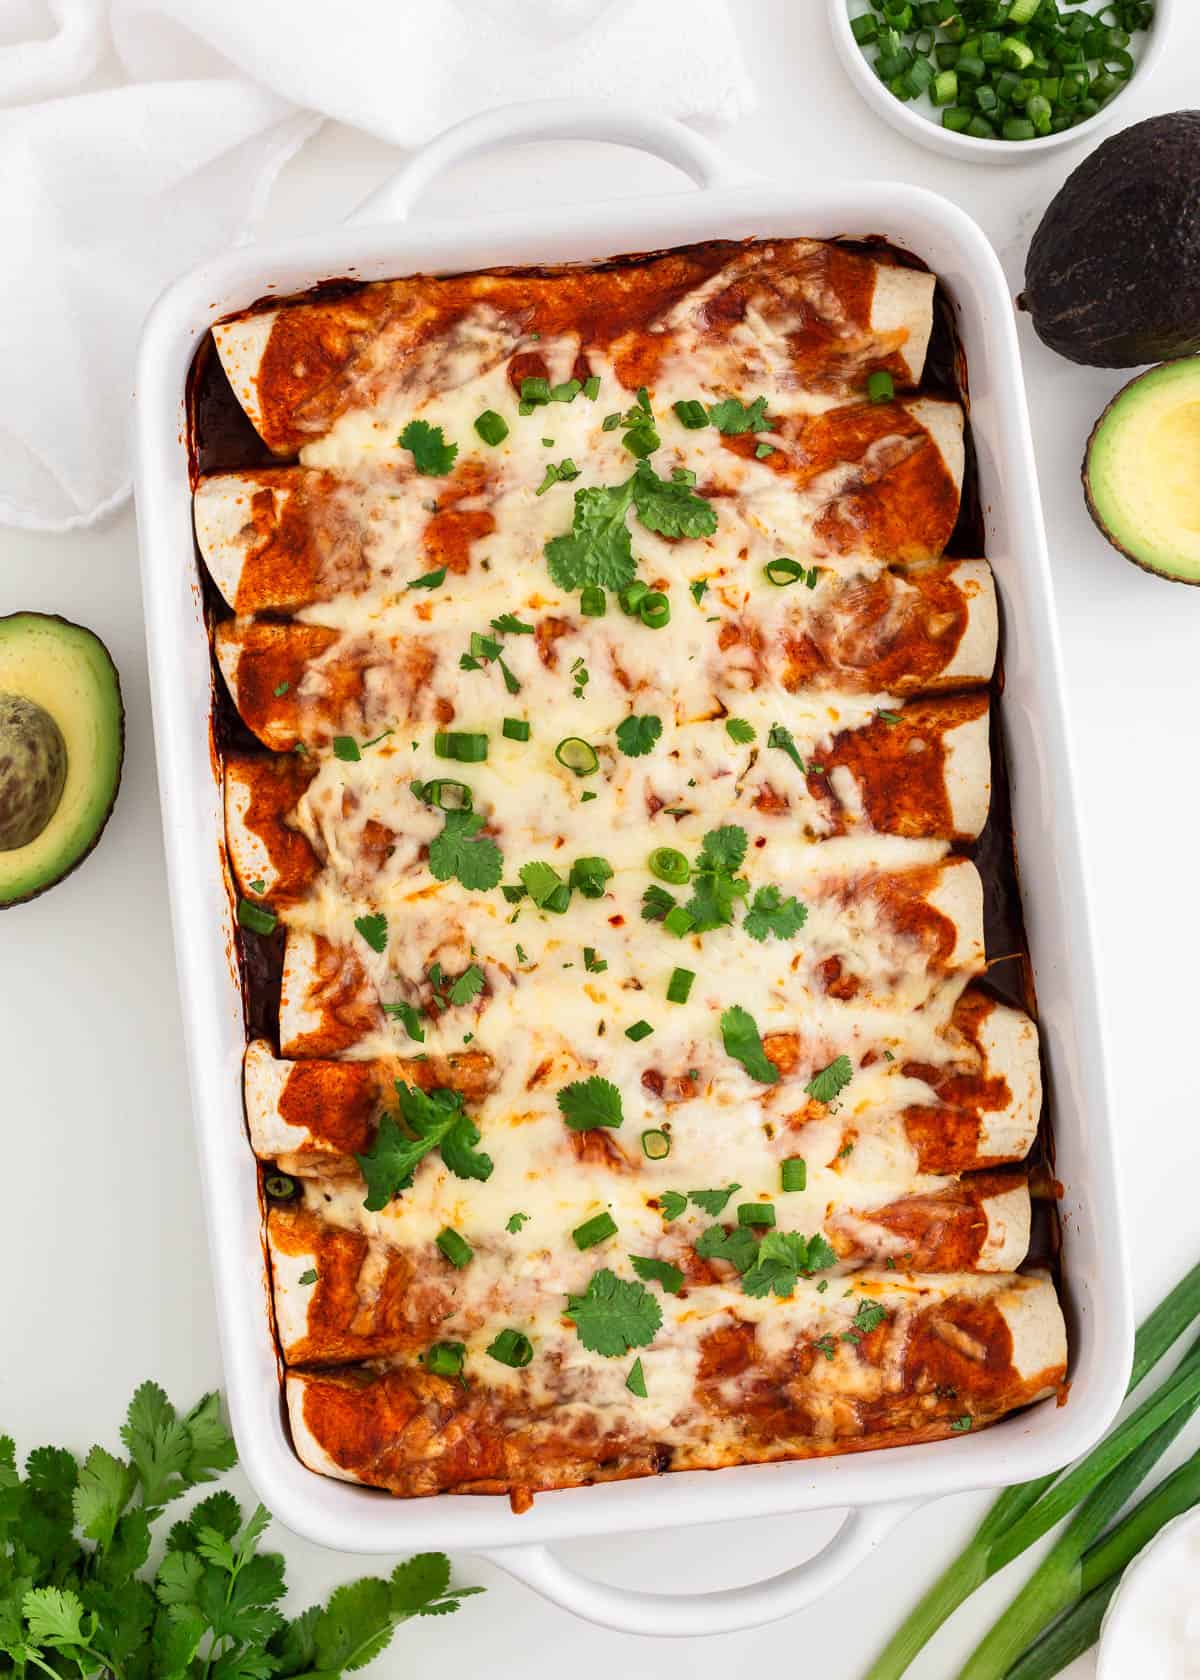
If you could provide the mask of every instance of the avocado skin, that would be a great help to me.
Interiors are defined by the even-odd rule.
[[[113,792],[103,817],[89,841],[64,869],[20,895],[0,899],[0,912],[34,900],[61,882],[78,869],[96,847],[108,823],[115,805],[123,773],[126,739],[124,699],[118,670],[106,646],[94,632],[61,615],[20,611],[0,616],[0,629],[18,620],[34,618],[56,624],[73,631],[83,631],[91,637],[107,662],[114,690],[117,712],[115,724],[117,734],[115,770]]]
[[[1094,489],[1091,467],[1093,446],[1102,428],[1116,410],[1125,405],[1131,391],[1142,383],[1144,375],[1138,375],[1116,393],[1099,416],[1088,438],[1081,467],[1081,478],[1087,510],[1096,527],[1111,547],[1146,573],[1162,580],[1190,587],[1200,587],[1200,577],[1192,578],[1163,569],[1151,563],[1120,541],[1105,518]]]
[[[1129,367],[1173,359],[1200,350],[1200,111],[1191,110],[1152,117],[1107,139],[1072,173],[1049,206],[1031,244],[1019,306],[1029,311],[1038,335],[1050,348],[1079,365]]]

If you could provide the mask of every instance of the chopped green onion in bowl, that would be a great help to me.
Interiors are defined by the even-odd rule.
[[[1038,150],[1060,144],[1085,124],[1094,125],[1132,78],[1161,53],[1166,30],[1161,14],[1171,0],[829,0],[838,53],[862,94],[899,130],[938,150],[995,161],[1031,145]]]

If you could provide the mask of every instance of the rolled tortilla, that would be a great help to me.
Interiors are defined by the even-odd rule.
[[[286,1390],[293,1440],[303,1462],[316,1471],[411,1496],[445,1491],[506,1492],[523,1505],[531,1492],[671,1469],[714,1468],[730,1463],[792,1459],[935,1439],[995,1421],[1005,1413],[1054,1391],[1066,1376],[1066,1330],[1052,1284],[1045,1276],[919,1276],[899,1281],[888,1273],[859,1273],[853,1299],[820,1297],[810,1283],[789,1301],[749,1302],[719,1288],[663,1300],[663,1328],[640,1354],[648,1392],[644,1402],[621,1393],[629,1361],[581,1355],[569,1320],[529,1326],[535,1354],[519,1386],[492,1372],[475,1337],[466,1346],[467,1384],[429,1375],[413,1362],[370,1371],[289,1373]],[[866,1336],[853,1331],[858,1302],[865,1299],[885,1314]],[[553,1386],[541,1371],[558,1354]]]
[[[488,470],[482,461],[466,457],[449,477],[439,482],[436,510],[431,512],[427,480],[397,468],[353,478],[294,466],[215,474],[200,481],[193,498],[196,539],[206,567],[226,602],[240,614],[288,611],[373,590],[382,595],[402,590],[407,582],[443,567],[454,576],[467,571],[473,548],[496,530],[493,513],[481,503],[488,499]],[[414,614],[427,597],[412,598]]]
[[[268,1223],[277,1331],[288,1364],[330,1365],[394,1354],[418,1355],[434,1340],[477,1336],[489,1321],[526,1323],[543,1309],[545,1294],[576,1294],[586,1289],[598,1256],[578,1250],[568,1234],[589,1210],[586,1181],[566,1179],[553,1219],[543,1215],[538,1201],[536,1237],[489,1221],[476,1198],[459,1188],[427,1207],[427,1174],[379,1215],[364,1211],[359,1180],[307,1182],[296,1203],[271,1206]],[[830,1201],[819,1228],[841,1260],[888,1266],[905,1274],[1007,1272],[1024,1260],[1029,1239],[1030,1199],[1023,1175],[1010,1173],[953,1181],[865,1209]],[[678,1268],[686,1294],[703,1296],[713,1286],[739,1287],[736,1268],[697,1256],[698,1224],[663,1226],[656,1207],[645,1205],[633,1190],[610,1204],[627,1250]],[[432,1239],[440,1221],[467,1232],[473,1249],[472,1276],[459,1276]],[[835,1272],[833,1282],[841,1289],[853,1274]]]
[[[600,268],[482,273],[441,278],[419,275],[229,318],[212,329],[218,353],[236,397],[271,450],[286,456],[327,433],[338,417],[350,409],[394,404],[400,391],[419,399],[421,385],[464,383],[567,332],[577,337],[580,364],[604,355],[630,391],[652,385],[674,355],[688,363],[699,396],[745,390],[769,375],[833,394],[861,392],[871,371],[889,371],[899,387],[919,382],[932,323],[933,275],[878,262],[838,245],[800,239],[707,244]]]
[[[961,843],[977,838],[986,822],[990,799],[989,699],[986,692],[942,699],[919,700],[906,705],[899,714],[882,714],[864,728],[839,734],[824,756],[820,774],[809,774],[809,790],[822,801],[835,832],[846,833],[865,827],[909,838],[942,838]]]
[[[308,840],[288,821],[315,772],[315,766],[296,755],[249,754],[229,752],[224,761],[224,798],[227,852],[240,892],[282,904],[305,898],[319,876],[321,863]]]

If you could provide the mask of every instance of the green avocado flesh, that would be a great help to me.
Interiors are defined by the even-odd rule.
[[[110,814],[120,780],[124,741],[124,715],[118,675],[104,645],[92,632],[60,618],[33,612],[0,617],[0,908],[31,898],[53,886],[83,860],[98,838]]]
[[[1089,442],[1083,473],[1089,508],[1102,533],[1130,559],[1165,578],[1200,585],[1200,356],[1193,356],[1152,369],[1119,392],[1100,419]]]

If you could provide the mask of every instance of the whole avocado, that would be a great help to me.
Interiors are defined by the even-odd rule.
[[[1076,363],[1102,367],[1128,367],[1176,358],[1200,350],[1200,111],[1190,110],[1150,118],[1107,139],[1072,173],[1048,208],[1031,244],[1019,307],[1029,311],[1038,334],[1049,347]]]

